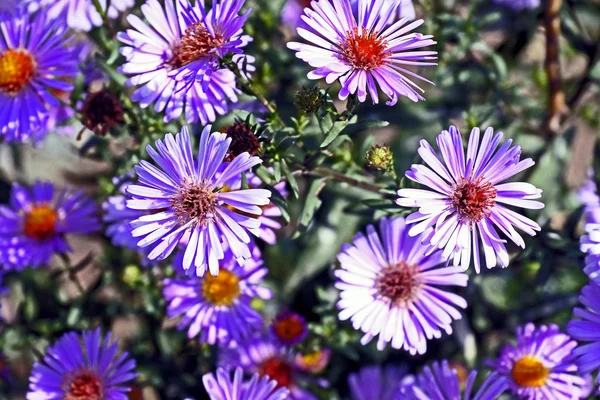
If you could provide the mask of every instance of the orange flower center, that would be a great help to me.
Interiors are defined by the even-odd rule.
[[[104,398],[102,385],[99,379],[95,375],[85,372],[74,378],[69,385],[65,394],[65,400],[101,400]]]
[[[464,181],[454,186],[454,191],[451,196],[451,200],[453,208],[459,215],[462,220],[475,223],[481,221],[484,216],[488,215],[490,210],[495,205],[496,189],[491,183],[483,181],[483,177],[476,180],[472,180]]]
[[[410,265],[404,262],[400,262],[399,264],[390,266],[381,270],[379,276],[376,281],[376,287],[380,295],[386,297],[397,305],[401,306],[412,300],[421,288],[421,283],[417,278],[420,269],[415,265]]]
[[[46,204],[38,206],[32,208],[30,212],[26,214],[25,219],[24,229],[26,236],[36,240],[42,241],[51,239],[56,233],[56,221],[58,217],[57,212],[48,205]]]
[[[239,278],[234,274],[227,270],[221,269],[216,277],[209,274],[205,275],[202,284],[202,292],[205,299],[215,305],[231,306],[235,299],[239,296],[240,292]]]
[[[30,53],[22,49],[10,49],[0,56],[0,91],[10,96],[15,96],[30,82],[35,73],[36,65],[34,58]]]
[[[286,341],[293,341],[301,336],[305,332],[303,321],[296,315],[291,314],[286,318],[279,320],[275,321],[273,327],[275,332],[278,337]]]
[[[276,381],[279,387],[289,387],[293,382],[293,374],[291,366],[287,363],[277,358],[272,358],[264,362],[259,369],[260,374],[269,376],[272,379]]]
[[[545,385],[550,371],[543,364],[540,360],[532,356],[526,356],[515,363],[512,370],[512,377],[517,384],[522,387],[541,387]]]
[[[386,49],[387,43],[383,38],[379,38],[377,32],[369,32],[364,29],[355,28],[351,31],[347,32],[347,38],[340,44],[342,57],[355,69],[372,70],[382,65],[389,53]]]

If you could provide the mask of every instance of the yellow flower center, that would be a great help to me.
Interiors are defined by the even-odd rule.
[[[205,275],[202,285],[203,296],[207,300],[215,305],[221,305],[230,306],[239,295],[240,291],[239,279],[236,275],[225,269],[221,269],[216,277],[209,274]]]
[[[526,356],[515,363],[512,372],[512,377],[517,384],[522,387],[540,387],[545,386],[550,370],[546,368],[540,360],[532,356]]]
[[[36,68],[36,64],[32,55],[24,49],[10,49],[0,56],[0,91],[10,96],[15,96],[28,84],[34,75]]]
[[[33,239],[42,241],[50,239],[56,234],[56,221],[58,217],[57,212],[48,205],[44,204],[39,206],[33,207],[30,212],[25,215],[24,231],[27,236]]]

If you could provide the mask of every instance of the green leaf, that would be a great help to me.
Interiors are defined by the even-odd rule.
[[[284,174],[289,185],[292,190],[295,199],[299,197],[299,189],[298,184],[292,172],[284,159],[282,159],[281,163],[282,165]]]
[[[320,148],[324,148],[330,145],[344,129],[345,128],[347,127],[350,122],[348,121],[338,121],[334,123],[334,124],[327,134],[325,140],[321,143]]]
[[[356,134],[367,130],[385,127],[389,125],[389,121],[373,120],[363,120],[355,123],[351,122],[357,117],[355,116],[350,120],[351,124],[346,127],[341,133],[345,135],[351,136]]]
[[[299,222],[296,233],[293,238],[299,237],[301,233],[305,232],[312,221],[315,214],[320,207],[322,202],[318,197],[319,192],[321,191],[326,181],[326,178],[320,178],[313,180],[306,195],[306,199]]]
[[[277,182],[281,181],[281,172],[282,166],[280,162],[279,161],[275,161],[273,164],[274,172],[274,176],[275,182]]]
[[[287,205],[287,201],[281,195],[278,190],[271,186],[266,186],[267,189],[271,191],[272,195],[271,196],[271,201],[277,206],[278,206],[282,213],[282,216],[286,224],[289,224],[290,218]]]
[[[261,165],[257,168],[254,171],[256,175],[260,178],[262,182],[268,185],[274,185],[276,182],[272,174],[266,167]]]

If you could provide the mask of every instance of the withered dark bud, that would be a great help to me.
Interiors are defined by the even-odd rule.
[[[319,90],[315,88],[311,88],[303,87],[297,92],[295,101],[295,105],[298,110],[307,114],[315,112],[319,107],[322,101],[321,96]]]
[[[103,90],[93,93],[89,93],[81,109],[83,125],[97,135],[104,136],[114,127],[124,123],[124,114],[122,106],[118,98],[107,90]]]
[[[227,159],[229,162],[242,153],[247,152],[252,156],[256,155],[260,150],[260,144],[251,127],[245,122],[241,121],[237,121],[227,128],[225,132],[232,141],[229,148]]]

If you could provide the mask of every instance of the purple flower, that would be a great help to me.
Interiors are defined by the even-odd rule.
[[[597,193],[597,186],[594,179],[595,172],[591,167],[587,173],[587,178],[586,180],[577,191],[577,198],[584,207],[584,213],[586,217],[586,222],[600,223],[600,199]]]
[[[270,326],[272,334],[285,345],[292,346],[296,345],[302,342],[309,332],[306,322],[303,316],[294,312],[287,310],[285,310],[278,314]]]
[[[230,368],[234,368],[241,367],[246,373],[257,373],[268,376],[277,382],[278,386],[288,388],[291,394],[290,399],[295,400],[317,400],[317,398],[298,384],[307,379],[295,365],[294,361],[295,355],[289,348],[283,345],[271,336],[256,336],[231,348],[222,349],[220,353],[219,365]]]
[[[61,102],[55,93],[70,93],[74,86],[67,81],[73,80],[78,71],[77,67],[79,60],[74,49],[72,39],[67,33],[68,28],[62,18],[51,18],[45,8],[35,13],[28,13],[21,8],[11,15],[2,14],[3,27],[0,31],[0,137],[6,142],[21,142],[32,141],[39,144],[48,132],[48,120],[55,109],[61,107]]]
[[[229,344],[242,341],[252,333],[261,329],[263,325],[263,317],[250,306],[254,298],[269,299],[273,296],[271,291],[261,285],[267,270],[264,266],[260,251],[255,245],[251,245],[252,257],[241,266],[237,262],[230,251],[226,250],[223,258],[219,263],[219,273],[217,277],[207,274],[200,278],[185,279],[177,278],[164,280],[163,296],[167,303],[167,315],[171,318],[182,316],[177,328],[181,330],[187,329],[189,338],[197,337],[201,343],[216,344]],[[177,257],[175,265],[183,261],[183,251],[181,257]]]
[[[376,365],[362,367],[359,372],[350,374],[348,378],[348,386],[349,386],[352,400],[398,400],[398,395],[403,387],[410,386],[415,378],[407,374],[406,368],[390,366],[384,368]]]
[[[540,0],[492,0],[497,4],[503,5],[511,8],[517,11],[522,11],[528,9],[534,9],[540,6]]]
[[[410,21],[415,20],[416,16],[415,8],[412,0],[383,0],[393,2],[399,1],[400,5],[397,10],[397,15],[393,23],[403,18],[405,18]],[[352,9],[354,13],[358,13],[358,8],[359,0],[350,0],[352,5]]]
[[[131,75],[125,84],[129,86],[141,86],[132,94],[132,100],[140,103],[141,108],[145,108],[154,103],[154,111],[165,112],[164,122],[179,118],[184,112],[187,123],[194,123],[199,121],[203,124],[214,121],[217,115],[224,115],[229,111],[230,103],[236,103],[239,91],[236,87],[234,73],[219,66],[219,57],[229,52],[237,53],[250,39],[239,32],[231,32],[237,27],[242,25],[246,18],[236,15],[244,1],[236,0],[226,0],[215,3],[214,8],[207,12],[202,7],[203,2],[197,2],[193,8],[187,0],[177,1],[175,6],[172,0],[166,0],[164,7],[156,0],[148,0],[141,9],[149,24],[134,15],[128,15],[128,21],[134,28],[118,34],[118,39],[126,45],[120,49],[127,61],[121,68],[121,72]],[[248,71],[253,71],[253,57],[234,53],[234,59],[242,69],[245,64]],[[201,75],[196,80],[196,73]]]
[[[581,373],[586,374],[600,369],[600,288],[597,283],[593,282],[582,289],[579,299],[581,303],[585,308],[575,308],[574,315],[580,319],[571,320],[567,327],[567,331],[575,340],[587,343],[577,347],[574,351],[575,356],[577,356],[577,363]],[[600,376],[598,380],[600,383]]]
[[[228,370],[218,367],[216,376],[212,373],[205,374],[202,379],[205,387],[211,400],[285,400],[289,398],[289,391],[285,388],[277,388],[277,383],[266,376],[261,377],[259,374],[253,374],[250,380],[246,381],[243,380],[243,372],[241,368],[236,368],[232,380],[231,374]]]
[[[65,253],[71,250],[65,238],[65,234],[89,234],[100,229],[96,204],[81,192],[69,193],[63,190],[56,197],[54,186],[47,182],[36,182],[31,189],[23,187],[17,183],[13,184],[11,196],[9,205],[0,205],[0,263],[12,268],[35,267],[48,264],[52,256],[56,253]]]
[[[460,381],[458,371],[453,369],[447,361],[443,360],[442,362],[434,362],[431,366],[426,366],[421,373],[417,375],[415,384],[402,388],[402,399],[411,400],[495,400],[508,389],[508,380],[496,373],[490,374],[484,381],[474,395],[472,394],[477,375],[477,371],[472,371],[468,376],[463,390],[461,391],[462,382]]]
[[[30,5],[35,7],[40,6],[49,8],[49,16],[53,19],[65,13],[68,26],[79,31],[90,31],[92,28],[101,26],[103,23],[102,17],[98,12],[92,0],[28,0]],[[118,17],[120,13],[135,5],[135,0],[111,0],[107,13],[108,18],[114,19]],[[102,10],[107,10],[107,0],[98,0]]]
[[[339,79],[342,87],[338,97],[343,100],[351,94],[356,94],[361,102],[365,102],[368,92],[374,104],[379,102],[378,87],[391,99],[385,104],[395,105],[398,99],[398,95],[405,96],[414,101],[425,100],[418,92],[425,92],[409,78],[411,77],[430,83],[427,79],[405,68],[405,66],[423,66],[436,65],[431,61],[437,59],[435,51],[422,51],[418,49],[435,44],[431,36],[418,33],[408,33],[422,24],[423,19],[407,24],[408,19],[404,18],[396,22],[396,18],[401,2],[378,0],[358,0],[358,10],[353,14],[351,0],[320,0],[311,4],[314,9],[306,8],[302,19],[307,28],[299,27],[296,32],[311,44],[288,42],[287,47],[296,51],[296,56],[316,69],[307,74],[309,79],[325,79],[328,85]]]
[[[448,131],[444,131],[436,138],[442,159],[426,141],[422,140],[418,152],[427,165],[413,165],[406,177],[431,189],[401,189],[396,193],[401,197],[395,201],[403,207],[419,207],[418,211],[408,216],[407,223],[414,224],[408,234],[412,236],[423,234],[422,241],[436,248],[444,248],[444,259],[454,255],[454,265],[467,269],[473,259],[476,272],[480,273],[480,239],[487,268],[496,267],[498,260],[503,268],[509,265],[509,256],[503,240],[497,233],[497,228],[521,248],[526,247],[523,238],[515,231],[514,226],[532,236],[541,229],[537,223],[505,207],[507,205],[531,209],[540,209],[544,207],[543,203],[533,200],[541,197],[541,190],[526,182],[499,183],[534,165],[531,159],[520,160],[520,146],[511,147],[512,140],[508,140],[498,148],[503,135],[500,131],[494,135],[492,127],[487,129],[480,144],[480,131],[475,127],[471,132],[465,157],[461,133],[452,125]]]
[[[514,394],[523,399],[536,400],[554,399],[559,400],[580,399],[585,380],[578,373],[578,369],[574,361],[573,350],[578,344],[567,335],[560,332],[558,326],[554,325],[535,327],[531,322],[522,327],[517,328],[516,339],[516,345],[508,344],[502,349],[498,358],[489,364],[494,367],[497,373],[509,379],[509,388]]]
[[[29,391],[27,395],[28,400],[52,399],[123,400],[127,398],[126,394],[130,389],[125,384],[138,376],[135,370],[135,361],[125,352],[117,356],[118,346],[108,333],[102,341],[101,330],[97,329],[93,331],[85,331],[81,334],[74,332],[65,333],[53,346],[48,348],[43,360],[35,363],[29,379]]]
[[[402,348],[412,354],[425,354],[428,340],[441,337],[443,331],[450,335],[452,321],[462,317],[457,308],[466,308],[467,304],[462,297],[439,288],[441,286],[466,286],[468,278],[458,267],[444,267],[441,251],[430,252],[428,247],[421,244],[421,236],[409,236],[404,218],[397,217],[392,219],[383,218],[379,225],[379,235],[372,225],[368,225],[366,235],[359,233],[355,236],[353,245],[345,244],[337,257],[342,268],[334,272],[337,279],[335,286],[341,291],[338,306],[340,320],[351,319],[353,327],[365,332],[361,341],[363,345],[378,335],[377,348],[382,351],[388,342],[395,349]]]
[[[584,206],[585,226],[586,235],[582,235],[580,239],[580,248],[582,252],[586,253],[584,272],[588,275],[589,278],[597,283],[600,283],[600,200],[597,194],[597,188],[594,179],[594,172],[591,168],[588,172],[588,179],[578,191],[577,195],[580,201]]]
[[[151,211],[150,215],[142,216],[132,222],[132,235],[139,239],[138,246],[142,248],[152,246],[148,258],[162,260],[169,256],[181,241],[187,242],[183,263],[185,272],[193,265],[198,276],[203,276],[207,269],[216,276],[219,270],[219,261],[224,258],[225,244],[231,251],[235,259],[241,264],[251,257],[248,231],[256,235],[260,224],[261,206],[269,204],[270,191],[263,189],[254,189],[222,191],[225,184],[231,177],[236,176],[262,162],[259,157],[251,157],[246,153],[242,153],[226,166],[217,177],[216,172],[221,168],[231,140],[219,132],[210,133],[211,126],[207,125],[201,133],[197,162],[193,159],[189,133],[185,126],[178,135],[167,134],[164,140],[156,140],[156,150],[149,145],[146,150],[158,167],[142,160],[135,170],[139,177],[139,184],[128,186],[127,191],[131,198],[126,203],[129,209]]]
[[[275,245],[277,238],[276,233],[282,226],[278,220],[282,215],[281,209],[272,202],[262,208],[262,214],[258,218],[261,224],[257,231],[257,237],[270,245]],[[259,188],[263,187],[263,183],[259,177],[252,173],[246,173],[246,180],[249,188]],[[242,177],[241,174],[230,179],[226,182],[227,190],[239,190],[242,185]],[[285,182],[280,182],[274,186],[274,187],[282,197],[287,198],[288,194]]]

